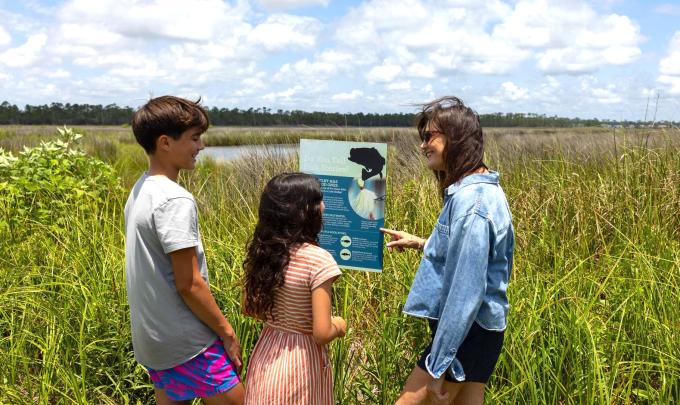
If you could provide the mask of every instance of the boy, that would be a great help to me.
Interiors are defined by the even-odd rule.
[[[242,404],[245,391],[237,374],[241,364],[239,341],[230,323],[224,318],[209,289],[207,267],[198,227],[196,203],[192,195],[176,183],[180,169],[190,170],[195,167],[197,154],[204,148],[201,139],[209,124],[207,114],[198,103],[172,96],[163,96],[151,100],[134,113],[132,127],[136,140],[145,150],[149,159],[149,169],[138,180],[131,191],[125,207],[127,293],[131,316],[132,337],[135,359],[149,369],[157,404],[173,404],[201,396],[206,404]]]

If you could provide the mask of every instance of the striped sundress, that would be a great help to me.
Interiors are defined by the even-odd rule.
[[[284,285],[276,292],[273,312],[275,320],[268,320],[250,358],[247,373],[245,405],[282,405],[303,404],[320,405],[333,404],[333,394],[332,373],[328,357],[327,347],[318,345],[314,340],[312,334],[312,316],[311,295],[313,290],[330,279],[338,277],[341,273],[333,257],[326,251],[320,247],[305,243],[291,252],[290,260],[285,272]]]

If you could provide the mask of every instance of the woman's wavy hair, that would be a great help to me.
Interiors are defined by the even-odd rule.
[[[322,228],[322,213],[321,209],[322,195],[318,179],[312,175],[301,173],[282,173],[271,179],[264,188],[259,205],[259,218],[252,238],[247,245],[247,254],[243,265],[245,270],[244,295],[244,313],[264,320],[270,315],[273,319],[274,298],[276,290],[284,284],[284,270],[289,262],[291,249],[303,243],[318,245],[318,235]]]
[[[421,137],[427,127],[428,123],[443,133],[446,140],[443,156],[445,171],[433,171],[442,191],[452,184],[457,182],[468,173],[472,172],[482,167],[486,167],[483,161],[484,153],[483,131],[478,114],[466,105],[458,97],[446,96],[422,105],[421,110],[416,116],[416,126]]]

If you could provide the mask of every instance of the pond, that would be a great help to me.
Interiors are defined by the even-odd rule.
[[[216,161],[222,163],[229,162],[250,154],[255,154],[267,156],[286,156],[298,153],[299,147],[297,144],[272,144],[268,145],[250,145],[228,146],[210,146],[201,151],[198,156],[199,161],[209,156]]]

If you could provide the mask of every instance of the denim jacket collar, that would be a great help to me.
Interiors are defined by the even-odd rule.
[[[457,182],[449,186],[446,190],[446,195],[452,195],[462,188],[472,184],[482,183],[499,184],[499,173],[494,171],[490,171],[487,173],[476,173],[468,175],[463,178]]]

